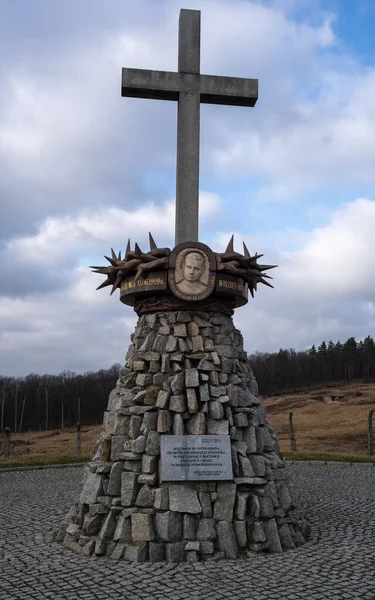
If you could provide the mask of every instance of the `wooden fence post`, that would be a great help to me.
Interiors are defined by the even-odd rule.
[[[79,457],[81,456],[81,426],[79,422],[77,424],[77,448],[76,452],[78,458]]]
[[[370,456],[374,455],[374,448],[373,429],[373,424],[372,420],[373,418],[373,414],[375,411],[375,409],[371,409],[369,412],[368,417],[368,452]]]
[[[10,456],[10,445],[11,447],[10,435],[11,431],[9,427],[6,427],[5,430],[5,435],[6,439],[5,444],[5,456],[8,460]]]
[[[296,452],[297,450],[295,432],[293,422],[293,413],[291,410],[289,413],[289,433],[291,449],[292,452]]]

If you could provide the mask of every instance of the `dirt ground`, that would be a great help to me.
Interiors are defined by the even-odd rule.
[[[277,434],[281,452],[288,452],[290,448],[288,429],[289,411],[293,411],[293,420],[298,451],[336,453],[366,456],[368,452],[367,445],[368,410],[375,407],[375,384],[364,384],[339,388],[328,388],[307,393],[263,398],[263,403],[267,408],[267,416]],[[18,455],[33,459],[39,457],[46,459],[76,456],[76,430],[72,429],[30,432],[12,434],[11,439]],[[101,426],[88,426],[81,429],[81,457],[86,458],[90,455],[101,432]],[[326,402],[322,399],[326,396],[339,397],[339,399]]]

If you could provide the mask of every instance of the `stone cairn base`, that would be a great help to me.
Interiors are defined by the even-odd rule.
[[[107,411],[104,416],[103,430],[91,461],[86,467],[85,479],[78,503],[71,508],[55,537],[67,547],[87,555],[107,555],[114,559],[143,562],[171,561],[176,562],[238,557],[261,551],[280,552],[303,544],[309,530],[294,505],[292,489],[283,460],[280,456],[276,436],[266,418],[265,408],[260,405],[256,381],[243,348],[242,334],[235,329],[231,318],[218,313],[184,312],[147,313],[139,318],[127,355],[127,361],[114,390],[110,393]],[[160,482],[160,436],[171,435],[230,435],[234,481],[180,482]]]

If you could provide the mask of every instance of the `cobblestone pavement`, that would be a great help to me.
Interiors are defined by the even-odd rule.
[[[152,564],[131,564],[98,557],[87,557],[75,554],[52,541],[52,531],[70,507],[80,489],[82,467],[0,473],[0,600],[209,600],[213,599],[244,600],[277,600],[322,599],[339,600],[358,598],[362,600],[375,600],[375,468],[367,465],[311,465],[300,463],[291,466],[299,496],[299,506],[304,509],[312,527],[312,540],[304,546],[278,555],[255,555],[246,560],[210,562],[178,565],[162,563]]]

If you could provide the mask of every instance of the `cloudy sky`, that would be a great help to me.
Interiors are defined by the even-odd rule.
[[[0,374],[56,373],[66,369],[78,372],[109,367],[114,362],[122,363],[136,319],[135,312],[105,290],[95,291],[102,279],[87,267],[91,264],[104,264],[103,254],[125,248],[128,237],[145,247],[149,229],[159,246],[173,246],[174,228],[176,133],[176,102],[120,98],[121,67],[176,71],[179,8],[202,10],[201,71],[206,74],[259,78],[259,99],[254,109],[203,105],[201,118],[200,240],[221,252],[234,232],[238,251],[244,239],[251,252],[264,252],[264,262],[280,265],[273,272],[275,290],[262,286],[247,306],[236,311],[235,322],[243,332],[247,351],[277,351],[280,347],[302,349],[325,340],[359,339],[375,333],[375,42],[375,3],[371,0],[191,0],[186,4],[170,0],[0,0],[0,198],[1,202],[0,285]]]

